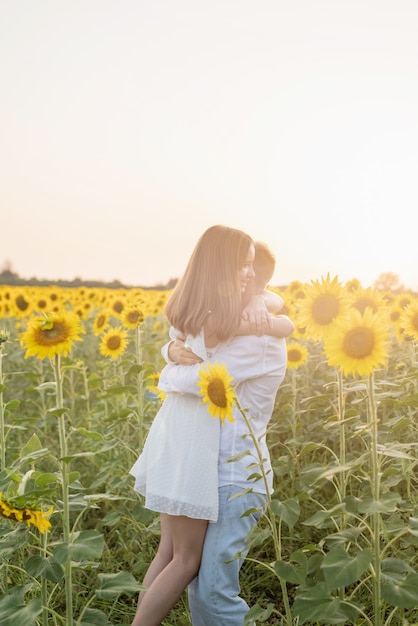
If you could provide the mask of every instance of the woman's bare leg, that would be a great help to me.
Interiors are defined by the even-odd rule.
[[[171,559],[167,565],[158,571],[162,561],[158,561],[152,569],[148,580],[147,588],[142,594],[132,626],[159,626],[162,620],[174,606],[191,580],[195,577],[199,569],[203,545],[208,521],[195,519],[182,516],[174,516],[163,514],[161,518],[163,522],[163,530],[167,537],[171,537],[173,554]],[[167,548],[169,542],[164,546]]]
[[[173,557],[173,545],[170,528],[169,520],[167,515],[161,513],[160,518],[160,539],[156,555],[149,566],[142,583],[145,588],[148,588],[161,571],[166,567]],[[146,589],[140,591],[138,601],[138,608],[145,594]]]

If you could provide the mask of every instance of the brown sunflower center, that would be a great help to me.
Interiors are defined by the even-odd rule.
[[[106,317],[104,314],[100,314],[97,319],[97,324],[96,322],[97,328],[99,328],[103,327],[106,321]]]
[[[338,314],[339,310],[339,304],[338,300],[334,295],[330,294],[323,294],[315,299],[312,308],[312,316],[316,323],[323,325],[327,325],[331,323]]]
[[[411,322],[413,328],[418,331],[418,313],[417,313],[412,317]]]
[[[361,298],[354,303],[354,306],[362,315],[365,311],[366,307],[369,307],[374,312],[378,311],[377,310],[376,302],[371,299],[367,298]]]
[[[16,305],[19,310],[23,312],[26,311],[29,305],[29,304],[22,295],[20,295],[16,297],[15,303]]]
[[[119,314],[123,311],[124,307],[123,303],[120,301],[115,301],[113,304],[113,310],[117,313]]]
[[[143,316],[141,312],[137,311],[130,311],[127,315],[127,319],[129,323],[135,324],[143,321]]]
[[[374,333],[370,328],[360,327],[356,327],[349,331],[345,337],[343,346],[345,354],[349,357],[356,359],[363,359],[369,357],[372,353],[375,343],[375,337]]]
[[[291,362],[298,362],[300,361],[302,356],[300,350],[299,350],[295,348],[292,348],[288,350],[288,360]]]
[[[207,392],[211,402],[215,405],[221,408],[225,408],[227,406],[227,402],[226,393],[223,381],[218,378],[214,378],[209,381],[207,388]]]
[[[66,341],[70,337],[69,330],[66,324],[60,321],[54,321],[52,328],[39,328],[36,333],[36,344],[44,346],[52,346],[57,345]]]
[[[121,340],[120,336],[116,335],[113,335],[108,338],[107,342],[107,346],[109,350],[118,350],[121,344]]]

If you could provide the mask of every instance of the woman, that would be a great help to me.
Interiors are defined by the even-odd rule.
[[[222,363],[233,377],[235,391],[242,407],[248,411],[254,434],[262,451],[263,465],[267,483],[266,485],[250,460],[259,458],[253,440],[248,437],[248,429],[239,412],[235,407],[235,421],[222,427],[220,433],[218,468],[218,489],[219,497],[218,518],[216,522],[209,524],[206,532],[198,576],[189,584],[188,593],[193,626],[242,626],[249,607],[240,594],[240,569],[248,550],[247,535],[260,518],[266,498],[266,489],[273,490],[273,473],[266,438],[266,430],[272,414],[277,390],[285,375],[287,356],[286,344],[283,338],[293,332],[294,326],[287,316],[281,315],[273,321],[268,333],[261,336],[236,336],[231,339],[203,352],[201,346],[196,346],[194,340],[187,340],[191,347],[185,347],[184,342],[179,339],[169,344],[167,352],[171,360],[189,367],[173,366],[164,368],[160,376],[160,386],[166,393],[173,392],[195,395],[199,393],[199,366],[189,366],[201,360],[190,351],[197,347],[203,360]],[[265,243],[256,242],[253,266],[255,273],[254,285],[257,293],[264,291],[274,272],[275,258]]]
[[[175,604],[184,590],[198,572],[208,521],[216,521],[218,514],[218,477],[216,471],[219,451],[220,421],[212,419],[197,397],[175,393],[168,393],[161,409],[153,422],[142,453],[131,470],[136,479],[135,489],[145,496],[145,507],[160,512],[161,528],[160,545],[143,581],[146,590],[140,593],[137,610],[132,626],[157,626]],[[200,338],[204,346],[210,348],[228,340],[238,333],[242,320],[242,312],[246,289],[253,277],[254,246],[250,236],[239,230],[221,226],[212,226],[200,237],[183,275],[167,303],[165,312],[170,324],[185,336]],[[250,308],[249,320],[261,333],[267,326],[267,310],[258,297],[258,304]]]

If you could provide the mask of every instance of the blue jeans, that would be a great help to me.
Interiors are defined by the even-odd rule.
[[[241,516],[250,509],[264,507],[265,501],[259,494],[249,493],[230,500],[232,495],[241,491],[240,487],[231,485],[219,488],[219,515],[217,523],[209,523],[204,543],[201,566],[198,575],[188,586],[188,596],[193,626],[243,626],[245,616],[249,609],[248,605],[240,596],[239,572],[245,556],[248,552],[246,541],[247,534],[257,523],[261,516],[261,511],[254,512],[244,517]],[[228,563],[239,551],[242,556]]]

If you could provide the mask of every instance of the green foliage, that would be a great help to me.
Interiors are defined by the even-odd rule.
[[[407,341],[394,343],[388,366],[375,374],[372,391],[366,380],[340,380],[324,361],[320,344],[309,345],[311,359],[299,370],[289,370],[278,395],[268,435],[276,488],[261,523],[249,535],[250,552],[242,568],[242,592],[252,608],[246,621],[272,625],[321,624],[356,624],[404,626],[418,622],[418,543],[417,450],[418,380],[415,351]],[[5,438],[5,466],[0,473],[0,489],[3,499],[18,509],[29,507],[45,511],[52,507],[51,528],[44,536],[35,527],[0,517],[0,624],[66,625],[68,601],[64,585],[70,572],[72,583],[72,612],[74,624],[108,626],[132,622],[143,576],[154,554],[159,540],[158,517],[144,508],[141,498],[134,493],[129,470],[136,458],[161,401],[147,390],[143,380],[162,366],[159,351],[166,338],[155,334],[150,323],[143,326],[140,360],[136,351],[133,333],[129,350],[116,362],[100,357],[88,320],[86,340],[74,346],[72,356],[61,360],[63,405],[57,404],[57,383],[50,362],[24,358],[12,328],[0,388],[3,399]],[[163,624],[185,626],[191,623],[185,596]],[[262,476],[262,468],[251,458],[254,475]],[[68,537],[65,528],[65,502],[68,507]],[[373,417],[370,395],[374,398],[377,420]],[[60,444],[64,424],[65,454]],[[340,392],[344,398],[343,410],[339,405]]]

